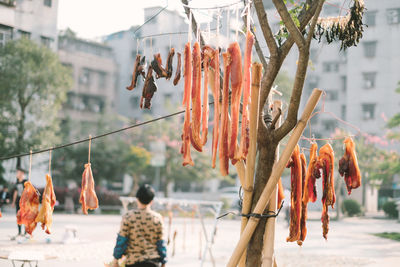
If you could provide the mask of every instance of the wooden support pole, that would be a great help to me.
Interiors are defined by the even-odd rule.
[[[271,195],[276,186],[291,155],[303,132],[313,111],[319,100],[323,90],[314,89],[307,103],[300,119],[297,123],[279,160],[273,167],[272,172],[266,185],[254,209],[253,213],[262,214],[266,207],[271,197]],[[232,255],[227,265],[229,267],[236,267],[250,240],[259,221],[259,218],[251,217],[248,222]]]
[[[235,166],[237,171],[240,182],[240,183],[243,189],[245,186],[245,171],[246,167],[244,162],[243,160],[239,160],[234,166]]]
[[[274,257],[275,227],[276,220],[275,216],[267,219],[264,235],[264,240],[262,264],[263,267],[273,267]],[[275,100],[273,103],[272,117],[274,118],[279,115],[274,128],[279,128],[281,121],[280,111],[282,108],[282,102],[279,100]],[[276,212],[277,208],[278,186],[276,185],[270,200],[267,208],[268,212]],[[276,151],[275,164],[279,156],[279,146],[278,144]]]
[[[251,86],[251,100],[250,104],[249,125],[249,136],[250,140],[248,153],[246,162],[245,177],[243,189],[244,193],[243,198],[242,210],[242,214],[246,214],[250,213],[252,202],[253,190],[254,178],[255,164],[257,148],[257,134],[258,128],[259,106],[259,102],[260,86],[262,71],[262,65],[259,63],[253,63],[252,66],[251,77],[252,81]],[[248,220],[246,217],[242,217],[241,226],[241,234],[246,226]],[[245,266],[246,253],[243,253],[239,266]]]

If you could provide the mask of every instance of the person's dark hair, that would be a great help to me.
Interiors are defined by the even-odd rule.
[[[136,194],[136,198],[143,204],[146,205],[148,204],[154,199],[155,193],[154,189],[148,184],[143,184],[145,185],[141,185]]]

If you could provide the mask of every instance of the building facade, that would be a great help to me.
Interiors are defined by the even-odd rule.
[[[102,114],[109,114],[114,111],[116,94],[115,83],[116,85],[117,66],[112,53],[112,48],[104,44],[85,40],[76,37],[72,31],[66,30],[59,35],[58,40],[58,53],[61,63],[70,69],[73,77],[73,86],[67,94],[67,100],[65,104],[61,115],[64,119],[71,118],[76,122],[81,124],[79,128],[86,128],[91,126],[99,120]]]
[[[57,34],[58,36],[57,24],[58,0],[0,0],[0,45],[2,45],[9,40],[25,37],[33,40],[52,49],[54,52],[57,48]]]

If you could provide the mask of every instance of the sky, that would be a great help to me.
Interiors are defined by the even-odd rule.
[[[152,6],[158,6],[163,7],[168,3],[168,9],[183,11],[182,5],[180,0],[95,0],[59,0],[58,15],[58,29],[62,30],[68,27],[75,31],[79,37],[84,38],[91,39],[103,36],[115,32],[128,29],[132,26],[143,23],[144,19],[144,14],[143,9]],[[197,7],[202,6],[210,7],[215,6],[216,0],[194,0],[189,2],[191,6]],[[217,5],[222,5],[229,3],[237,2],[237,0],[219,0]]]

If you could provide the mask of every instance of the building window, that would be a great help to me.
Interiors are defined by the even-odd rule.
[[[367,89],[375,88],[376,84],[376,72],[366,72],[368,73],[363,73],[363,76],[364,88]]]
[[[347,106],[345,105],[341,105],[341,118],[342,120],[346,120]]]
[[[6,42],[12,39],[12,28],[6,26],[0,25],[0,47],[4,45],[5,45]]]
[[[364,16],[365,20],[365,24],[369,26],[367,27],[371,27],[376,25],[376,17],[377,11],[367,11]]]
[[[102,89],[106,88],[106,84],[107,74],[105,72],[101,72],[101,71],[97,74],[99,75],[98,78],[99,76],[98,85],[101,90]]]
[[[323,120],[322,123],[323,127],[325,131],[331,131],[335,130],[335,129],[337,126],[337,121],[335,120]]]
[[[329,101],[334,101],[338,100],[339,96],[338,90],[326,90],[326,99]]]
[[[387,9],[386,16],[387,14],[387,20],[388,24],[396,24],[400,23],[400,8],[395,8],[393,9]]]
[[[29,32],[24,31],[20,30],[18,30],[18,33],[21,39],[22,38],[30,39],[31,33]]]
[[[85,68],[83,68],[80,77],[79,81],[81,85],[82,84],[89,86],[90,85],[91,71],[89,69]]]
[[[376,104],[372,103],[365,103],[363,104],[362,105],[362,115],[364,120],[366,120],[375,119],[375,110]]]
[[[344,94],[347,90],[347,76],[342,76],[340,77],[341,81],[341,87],[343,93],[344,91]]]
[[[364,47],[364,56],[368,58],[372,58],[376,56],[376,53],[377,41],[368,41],[370,42],[365,42],[363,43]]]
[[[339,70],[339,66],[338,62],[324,62],[323,65],[323,71],[326,72],[338,72]]]
[[[52,5],[52,0],[44,0],[44,5],[48,7],[51,7]]]
[[[43,36],[41,36],[41,43],[42,45],[48,47],[46,48],[50,48],[50,47],[52,40],[53,39]]]

